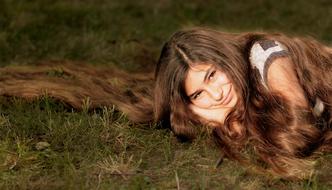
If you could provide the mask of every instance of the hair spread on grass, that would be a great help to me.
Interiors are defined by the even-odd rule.
[[[8,66],[0,69],[0,95],[7,96],[22,97],[26,99],[36,99],[42,96],[47,96],[60,101],[78,110],[85,108],[92,109],[116,105],[119,110],[127,114],[128,118],[133,121],[140,123],[153,121],[153,73],[147,73],[141,74],[129,73],[116,69],[103,66],[98,67],[80,63],[64,61],[65,62],[45,62],[41,64],[33,66]]]
[[[199,28],[176,32],[163,47],[154,75],[152,73],[132,74],[115,69],[96,67],[80,64],[67,63],[47,64],[39,66],[10,66],[0,69],[0,95],[22,97],[31,99],[46,95],[54,98],[78,109],[82,109],[83,103],[88,99],[90,109],[106,106],[116,105],[118,109],[127,114],[129,119],[135,122],[149,122],[156,121],[171,127],[175,135],[182,139],[193,139],[197,133],[193,125],[198,124],[209,124],[188,109],[189,100],[184,90],[184,80],[190,65],[197,63],[211,63],[222,69],[232,81],[239,96],[239,100],[234,110],[230,112],[223,125],[213,129],[212,135],[220,149],[226,157],[244,164],[254,165],[263,170],[279,176],[292,179],[305,178],[309,176],[313,170],[315,156],[323,152],[332,152],[332,133],[331,129],[332,117],[332,53],[330,49],[311,38],[290,38],[281,34],[250,33],[234,34],[224,33],[208,29]],[[249,58],[249,52],[252,45],[258,40],[264,39],[277,40],[288,48],[292,60],[301,85],[310,104],[309,108],[303,108],[289,102],[280,95],[269,92],[260,84],[257,73],[250,67]],[[319,116],[315,115],[313,107],[317,97],[324,103],[325,111]],[[246,156],[245,150],[251,148],[254,154],[254,159]]]

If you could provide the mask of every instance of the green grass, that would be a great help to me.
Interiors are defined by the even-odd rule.
[[[290,182],[250,173],[236,163],[227,160],[218,168],[214,168],[219,153],[212,141],[203,134],[191,144],[178,142],[169,130],[161,129],[148,125],[135,125],[128,121],[126,116],[112,108],[106,108],[90,112],[86,111],[79,112],[71,109],[60,103],[46,97],[30,103],[20,99],[0,97],[0,189],[178,189],[222,189],[331,189],[331,156],[321,157],[322,168],[321,173],[306,181]],[[294,35],[310,35],[325,43],[332,43],[332,3],[328,0],[307,1],[303,0],[285,1],[240,0],[235,2],[223,0],[185,0],[180,2],[173,0],[142,0],[138,1],[124,0],[88,0],[84,1],[68,0],[35,0],[27,1],[1,0],[0,5],[0,66],[13,65],[28,65],[50,60],[70,60],[83,62],[87,64],[100,64],[120,67],[129,71],[142,71],[153,68],[163,42],[175,31],[182,28],[194,26],[208,26],[218,29],[231,32],[252,31],[279,31]]]

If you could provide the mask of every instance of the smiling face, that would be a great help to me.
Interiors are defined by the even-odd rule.
[[[226,74],[215,66],[211,64],[197,64],[189,68],[187,75],[185,79],[185,90],[187,95],[191,101],[190,108],[193,112],[202,118],[206,124],[213,126],[217,124],[223,124],[226,117],[229,113],[235,106],[238,100],[238,98],[232,83],[228,78]]]

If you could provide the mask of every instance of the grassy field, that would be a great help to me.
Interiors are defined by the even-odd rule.
[[[152,125],[135,125],[113,107],[92,111],[76,111],[47,97],[31,102],[16,98],[0,97],[0,189],[332,189],[332,172],[331,156],[321,157],[321,172],[307,180],[291,182],[250,173],[236,163],[226,160],[219,168],[215,167],[219,153],[213,142],[204,134],[190,144],[178,142],[168,129],[158,129]],[[216,0],[133,0],[0,0],[0,66],[13,65],[31,65],[45,61],[61,61],[66,60],[83,62],[87,64],[116,66],[130,72],[151,70],[157,59],[163,42],[177,29],[195,26],[207,26],[229,32],[254,31],[278,31],[298,36],[310,35],[327,44],[332,44],[332,2],[328,0],[289,0],[240,0],[236,1]]]

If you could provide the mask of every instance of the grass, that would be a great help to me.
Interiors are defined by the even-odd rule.
[[[215,164],[218,159],[218,150],[207,136],[203,134],[191,144],[178,142],[169,130],[156,128],[152,125],[135,125],[113,107],[98,110],[77,112],[62,104],[46,97],[29,103],[21,99],[0,97],[0,189],[331,189],[331,155],[321,158],[321,173],[308,180],[295,182],[291,182],[250,173],[236,163],[225,161],[219,168],[215,168]],[[175,31],[181,28],[196,26],[208,26],[225,31],[236,32],[255,30],[278,31],[294,35],[310,35],[327,44],[332,42],[332,3],[327,0],[307,1],[303,0],[285,1],[240,0],[235,2],[223,0],[185,0],[180,2],[173,0],[142,0],[138,1],[124,0],[87,0],[83,1],[73,0],[37,0],[25,1],[3,0],[0,3],[0,66],[13,65],[29,65],[48,60],[70,60],[83,62],[90,64],[116,66],[129,71],[141,71],[152,69],[157,59],[163,42]]]

